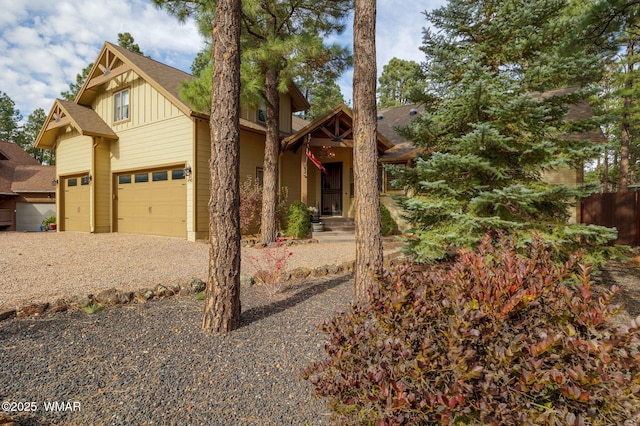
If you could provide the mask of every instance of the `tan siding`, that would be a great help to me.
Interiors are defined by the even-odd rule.
[[[70,132],[58,139],[56,152],[56,172],[58,176],[61,176],[90,170],[92,162],[92,138],[88,136],[82,136],[75,132]]]
[[[301,185],[300,180],[301,176],[300,165],[300,156],[301,152],[294,153],[291,151],[286,151],[281,155],[280,170],[280,187],[287,187],[288,196],[287,203],[289,205],[295,201],[301,199]]]
[[[543,174],[542,179],[545,182],[553,184],[559,184],[571,187],[577,186],[579,179],[579,173],[577,169],[567,168],[562,168],[549,171]],[[579,207],[577,206],[570,208],[570,216],[569,223],[578,223]]]
[[[241,131],[240,140],[240,181],[243,182],[250,176],[256,179],[256,168],[262,168],[264,161],[264,136],[262,135]]]
[[[118,133],[120,139],[111,143],[111,162],[113,171],[139,169],[183,162],[190,163],[193,157],[192,152],[193,148],[192,137],[192,121],[183,115],[175,118],[157,122],[152,125],[142,126]]]
[[[196,201],[196,239],[204,239],[208,238],[209,221],[208,204],[210,196],[209,185],[209,172],[210,146],[210,135],[208,122],[197,120],[197,137],[196,160],[195,171],[194,169],[196,187],[195,191]]]
[[[94,232],[98,233],[105,232],[111,232],[111,198],[112,189],[110,166],[110,145],[109,141],[102,141],[95,147],[94,160],[93,183],[94,197],[94,215],[95,219]]]
[[[291,133],[292,125],[292,120],[291,116],[292,114],[291,101],[291,97],[287,94],[280,94],[280,131],[288,133]]]

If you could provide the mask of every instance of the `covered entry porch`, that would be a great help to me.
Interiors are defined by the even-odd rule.
[[[357,178],[354,174],[353,162],[353,123],[352,112],[345,104],[336,107],[305,126],[297,132],[283,140],[284,148],[299,154],[301,159],[301,200],[310,207],[316,207],[323,217],[354,217],[354,183]],[[377,139],[377,146],[379,155],[394,146],[387,138],[378,132]]]

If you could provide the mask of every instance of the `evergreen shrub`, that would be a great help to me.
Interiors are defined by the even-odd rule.
[[[338,421],[349,424],[556,425],[624,425],[640,419],[640,316],[625,327],[616,328],[609,320],[616,310],[611,301],[617,289],[605,290],[596,295],[590,281],[590,268],[581,264],[579,254],[560,266],[554,262],[539,239],[531,243],[529,257],[517,255],[513,241],[502,237],[495,244],[486,236],[475,252],[463,251],[454,263],[417,270],[415,266],[405,265],[392,272],[387,272],[370,292],[370,304],[357,304],[320,326],[328,341],[324,347],[329,359],[309,366],[303,375],[314,385],[317,396],[326,397]]]
[[[388,209],[384,204],[380,203],[381,223],[381,234],[384,236],[388,236],[393,234],[397,227],[397,226]]]
[[[296,201],[288,208],[286,235],[295,238],[306,238],[311,231],[310,211],[304,203],[300,201]]]

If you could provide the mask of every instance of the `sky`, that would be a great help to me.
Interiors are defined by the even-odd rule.
[[[42,108],[48,114],[55,98],[59,98],[61,92],[66,91],[85,66],[96,60],[105,40],[117,44],[117,33],[129,32],[144,53],[156,60],[188,72],[194,58],[204,43],[193,22],[180,23],[164,11],[156,9],[149,0],[0,0],[0,74],[0,92],[6,93],[14,102],[24,119],[37,108]],[[425,57],[419,50],[423,29],[427,24],[423,11],[440,7],[446,0],[377,0],[377,32],[376,37],[378,77],[386,63],[394,57],[421,62]],[[343,34],[328,37],[326,41],[339,43],[352,48],[352,16],[347,20],[348,28]],[[351,70],[342,76],[338,82],[346,101],[351,102]]]

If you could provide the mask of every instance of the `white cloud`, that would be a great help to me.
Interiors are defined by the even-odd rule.
[[[202,41],[193,22],[182,24],[162,10],[157,9],[147,0],[56,0],[32,0],[21,2],[13,0],[0,0],[0,49],[3,53],[0,57],[0,91],[7,93],[25,117],[38,107],[48,112],[54,99],[67,89],[86,65],[94,61],[105,41],[117,43],[117,33],[129,32],[144,53],[158,60],[187,71],[193,59],[202,45]]]

